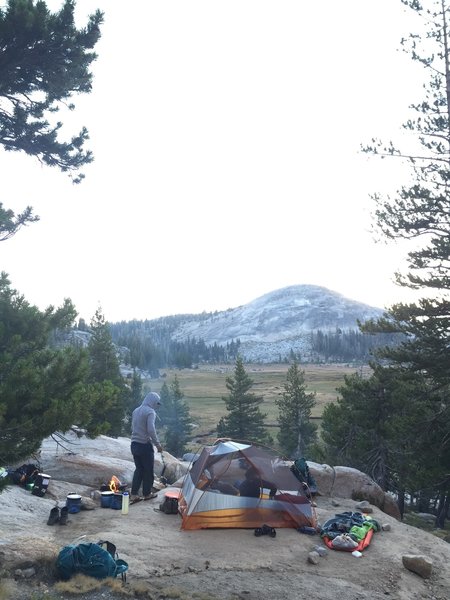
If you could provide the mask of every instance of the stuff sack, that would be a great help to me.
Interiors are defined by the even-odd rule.
[[[165,496],[164,501],[160,504],[159,509],[166,514],[178,514],[178,499],[176,498]]]
[[[58,556],[56,566],[59,574],[62,579],[67,580],[72,576],[79,573],[99,579],[111,577],[115,577],[120,574],[125,581],[126,577],[126,572],[128,568],[128,564],[124,561],[117,558],[116,548],[114,544],[105,541],[101,541],[97,543],[81,543],[77,545],[70,545],[63,547]]]

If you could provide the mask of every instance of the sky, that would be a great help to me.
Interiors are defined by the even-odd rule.
[[[409,245],[374,241],[371,193],[394,194],[409,175],[394,159],[382,161],[361,152],[360,147],[375,137],[398,140],[411,103],[422,99],[423,71],[399,50],[401,39],[417,24],[399,0],[322,0],[316,3],[297,0],[135,0],[130,4],[113,0],[77,0],[76,9],[77,26],[86,24],[86,16],[99,8],[106,14],[93,68],[93,89],[89,95],[74,97],[75,112],[60,114],[67,137],[86,125],[95,161],[84,169],[85,180],[75,187],[67,176],[27,156],[0,150],[2,203],[18,212],[30,204],[41,219],[0,244],[1,270],[7,272],[13,287],[41,309],[71,298],[80,316],[89,322],[99,306],[109,322],[220,310],[240,306],[279,288],[300,284],[318,284],[352,299],[382,308],[413,299],[412,293],[394,284],[394,271],[403,269]],[[61,1],[48,0],[51,10],[60,9]]]

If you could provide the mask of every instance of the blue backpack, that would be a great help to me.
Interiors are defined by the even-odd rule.
[[[70,545],[63,547],[58,556],[56,566],[59,574],[62,579],[67,580],[72,576],[78,573],[99,579],[111,577],[115,577],[120,574],[123,581],[126,581],[126,572],[128,568],[128,564],[124,561],[118,558],[115,545],[110,542],[104,541],[100,541],[96,543],[81,543],[77,545]]]

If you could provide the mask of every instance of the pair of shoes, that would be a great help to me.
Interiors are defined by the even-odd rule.
[[[157,498],[158,494],[156,493],[151,493],[151,494],[144,496],[143,500],[150,500],[156,498]]]
[[[47,525],[53,525],[58,522],[59,522],[60,518],[60,513],[59,509],[56,505],[55,507],[51,509],[49,517],[47,523]]]
[[[61,525],[67,525],[68,519],[68,509],[65,505],[61,510],[56,506],[51,509],[49,517],[46,525],[53,525],[57,523]]]
[[[264,535],[269,535],[273,538],[276,537],[276,531],[274,528],[265,524],[261,527],[255,529],[254,534],[258,537]]]

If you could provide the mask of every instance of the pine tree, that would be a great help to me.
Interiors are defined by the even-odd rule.
[[[131,433],[131,423],[132,413],[135,408],[140,404],[142,400],[143,384],[142,379],[139,373],[134,368],[129,390],[128,399],[125,411],[125,416],[123,428],[124,433],[129,434]]]
[[[397,273],[397,280],[400,285],[424,291],[424,297],[416,303],[393,305],[382,320],[363,324],[363,331],[404,334],[406,341],[394,348],[385,348],[376,352],[377,357],[397,367],[400,376],[405,369],[420,376],[429,388],[435,391],[434,417],[428,416],[428,422],[434,422],[433,431],[445,432],[450,422],[450,377],[448,366],[450,359],[450,143],[450,79],[449,20],[450,3],[446,0],[402,0],[403,4],[411,8],[418,16],[423,17],[424,29],[419,35],[412,34],[401,42],[414,61],[421,63],[429,76],[424,99],[411,107],[418,117],[408,120],[403,127],[417,138],[417,151],[404,152],[391,142],[386,145],[376,139],[365,151],[405,161],[411,166],[412,184],[402,187],[394,197],[383,198],[376,194],[376,224],[383,235],[389,239],[403,239],[415,242],[414,248],[408,253],[408,270],[405,274]],[[445,462],[435,473],[435,489],[445,504],[450,494],[450,439],[444,432],[437,445]],[[415,468],[429,467],[431,453],[435,450],[429,444],[427,453],[417,458],[423,463]]]
[[[296,361],[288,369],[284,391],[281,396],[275,401],[279,409],[278,423],[280,429],[277,435],[282,451],[291,458],[298,458],[304,456],[306,450],[310,444],[316,440],[316,435],[317,427],[310,421],[311,411],[315,404],[315,393],[307,393],[304,372],[300,370]]]
[[[112,340],[108,325],[105,320],[100,308],[98,308],[90,324],[92,335],[88,346],[89,360],[89,367],[88,382],[90,386],[87,392],[90,398],[91,419],[88,428],[91,434],[101,432],[113,436],[122,434],[126,408],[129,397],[129,392],[126,387],[120,372],[120,368],[115,347]]]
[[[50,13],[44,1],[22,0],[8,0],[6,8],[0,10],[0,143],[6,151],[24,152],[37,158],[41,163],[52,166],[69,173],[74,183],[78,183],[85,177],[79,170],[93,160],[92,152],[84,149],[89,134],[85,127],[68,141],[60,141],[62,122],[47,119],[62,107],[73,111],[74,105],[69,101],[75,94],[90,93],[92,86],[92,74],[88,68],[97,56],[92,50],[100,38],[100,26],[103,21],[103,15],[99,10],[89,17],[86,27],[76,29],[74,19],[75,0],[65,0],[60,12]],[[39,220],[29,205],[19,214],[3,207],[0,201],[0,242],[14,235],[21,227]]]
[[[68,300],[60,309],[49,308],[43,312],[28,303],[23,297],[10,287],[10,283],[4,272],[0,278],[0,464],[5,465],[19,461],[37,450],[43,439],[58,430],[65,431],[79,419],[83,398],[83,383],[87,369],[86,352],[76,348],[57,350],[50,349],[47,342],[53,329],[69,329],[77,315],[73,306]]]
[[[99,10],[89,17],[86,27],[77,30],[74,18],[75,0],[65,0],[60,11],[51,14],[44,1],[22,0],[8,0],[6,9],[0,11],[0,45],[2,49],[0,64],[0,142],[7,151],[22,151],[37,158],[44,164],[57,167],[63,171],[76,174],[73,178],[76,183],[80,181],[79,169],[93,160],[91,152],[83,149],[89,134],[85,128],[66,142],[58,140],[63,123],[46,120],[48,116],[55,113],[63,106],[73,110],[74,106],[71,100],[75,94],[88,93],[92,90],[92,74],[89,69],[97,56],[92,50],[100,38],[100,26],[103,21],[103,15]]]
[[[358,469],[369,474],[384,490],[396,493],[400,501],[400,508],[402,512],[405,493],[412,495],[419,489],[429,487],[436,475],[436,469],[443,458],[441,446],[438,441],[443,432],[435,427],[433,412],[436,401],[436,391],[431,389],[423,377],[405,370],[401,372],[395,367],[374,364],[372,376],[366,378],[357,373],[345,377],[343,386],[337,389],[340,395],[335,403],[328,404],[324,409],[322,417],[322,438],[326,448],[325,460],[333,464],[344,464]]]
[[[186,445],[192,429],[191,419],[188,405],[184,400],[184,396],[181,390],[178,378],[175,376],[169,387],[165,381],[160,391],[161,401],[161,406],[159,412],[159,416],[164,429],[164,447],[172,454],[177,457],[181,457],[186,452]]]
[[[272,440],[270,435],[266,431],[264,422],[267,415],[262,413],[259,407],[264,401],[263,397],[250,392],[254,382],[246,372],[244,366],[242,358],[238,356],[235,363],[234,376],[230,376],[226,378],[226,386],[230,393],[227,397],[223,397],[228,412],[227,416],[221,418],[217,427],[217,432],[219,437],[228,437],[240,440],[244,440],[269,444]]]

